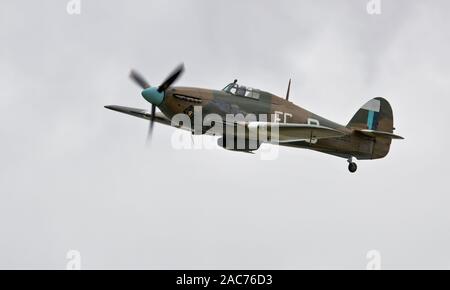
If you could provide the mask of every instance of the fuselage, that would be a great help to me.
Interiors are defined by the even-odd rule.
[[[306,124],[319,125],[335,129],[347,134],[343,137],[318,140],[312,142],[302,141],[294,142],[280,145],[284,146],[306,148],[346,158],[352,156],[361,159],[371,159],[385,157],[383,156],[373,156],[373,150],[374,140],[363,135],[355,133],[353,129],[331,121],[298,106],[293,103],[268,92],[258,90],[254,90],[253,94],[258,96],[258,98],[247,97],[235,95],[222,90],[214,90],[190,87],[172,87],[166,90],[163,102],[158,106],[163,113],[170,119],[174,116],[181,113],[190,114],[196,106],[201,107],[203,116],[210,114],[219,114],[224,120],[228,114],[241,114],[245,116],[249,114],[254,114],[258,118],[262,115],[266,116],[266,121],[272,122]]]

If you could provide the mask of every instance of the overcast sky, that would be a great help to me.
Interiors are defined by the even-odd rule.
[[[82,0],[81,15],[69,15],[66,10],[67,0],[22,1],[1,0],[0,10],[0,268],[66,268],[66,253],[72,249],[80,252],[82,269],[114,268],[183,269],[202,268],[261,269],[366,268],[368,251],[377,250],[381,254],[382,268],[450,268],[450,224],[448,108],[450,104],[450,17],[450,2],[443,0],[382,0],[381,15],[368,15],[365,0],[330,1],[236,1],[186,0],[136,1]],[[156,86],[180,62],[185,62],[186,72],[176,85],[221,88],[236,78],[244,84],[284,96],[288,80],[292,77],[291,100],[303,107],[344,125],[367,100],[379,96],[387,98],[393,107],[396,133],[405,137],[405,141],[395,141],[386,159],[360,162],[357,174],[349,174],[346,160],[301,149],[281,148],[277,160],[263,161],[255,155],[218,150],[174,150],[171,145],[172,128],[156,124],[151,147],[144,146],[148,122],[104,109],[104,105],[113,104],[149,108],[138,87],[128,79],[129,70],[136,67]]]

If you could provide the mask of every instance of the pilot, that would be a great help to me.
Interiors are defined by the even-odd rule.
[[[245,96],[246,91],[246,87],[244,86],[238,86],[237,92],[236,95],[241,96]]]

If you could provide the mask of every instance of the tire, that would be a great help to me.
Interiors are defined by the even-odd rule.
[[[353,173],[357,171],[357,164],[353,162],[351,162],[350,164],[349,162],[348,169],[351,173]]]

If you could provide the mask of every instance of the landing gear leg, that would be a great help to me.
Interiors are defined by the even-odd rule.
[[[348,166],[348,170],[352,173],[353,173],[357,171],[357,165],[354,161],[353,163],[353,157],[349,157],[348,160],[349,165]]]

